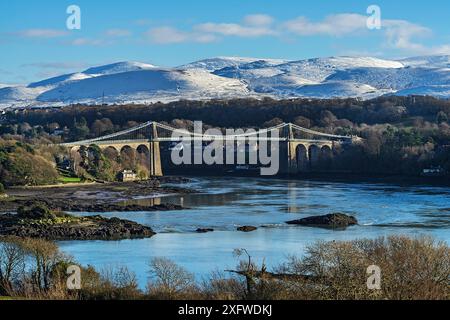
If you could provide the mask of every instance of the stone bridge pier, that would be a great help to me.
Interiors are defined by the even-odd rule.
[[[329,140],[318,140],[296,139],[295,140],[291,126],[287,126],[283,134],[288,140],[280,143],[280,173],[285,174],[295,174],[312,171],[315,169],[322,159],[331,159],[332,155],[332,151],[336,142]]]
[[[150,176],[155,177],[159,177],[163,176],[160,145],[159,145],[157,128],[155,122],[152,125],[152,137],[149,139],[121,140],[111,141],[100,141],[90,144],[89,143],[72,146],[70,152],[72,159],[76,159],[76,155],[79,154],[80,149],[82,146],[89,148],[94,145],[100,148],[100,150],[105,151],[122,159],[129,158],[133,162],[138,162],[148,168]]]
[[[115,153],[118,157],[131,151],[135,155],[145,155],[149,162],[145,164],[148,167],[150,176],[163,176],[161,157],[160,153],[159,142],[153,142],[143,141],[141,142],[134,142],[132,143],[128,142],[108,143],[106,144],[98,143],[94,145],[98,146],[103,152],[108,150],[113,153]],[[79,153],[81,146],[76,146],[71,148],[71,155],[72,159],[76,159],[76,154]],[[90,146],[86,144],[85,148],[90,148]]]
[[[150,176],[156,177],[163,176],[160,148],[160,143],[151,139],[149,140],[144,139],[140,140],[127,140],[108,142],[96,142],[95,146],[99,147],[102,151],[108,150],[118,156],[121,156],[131,152],[134,156],[134,160],[137,161],[138,155],[145,155],[146,163],[144,164],[148,167]],[[90,143],[85,145],[73,146],[70,151],[72,159],[76,159],[76,154],[79,153],[81,147],[91,148]],[[155,139],[157,139],[157,134],[155,126],[153,132]]]

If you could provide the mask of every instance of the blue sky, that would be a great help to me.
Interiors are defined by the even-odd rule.
[[[90,66],[128,60],[145,62],[161,66],[175,66],[201,59],[217,56],[241,56],[267,58],[299,59],[337,55],[366,55],[392,58],[430,54],[450,54],[450,24],[448,18],[450,3],[444,0],[412,1],[359,0],[347,1],[251,0],[203,1],[197,0],[129,1],[83,0],[62,1],[46,0],[34,1],[0,1],[0,83],[27,83],[60,74],[80,71]],[[366,25],[368,5],[378,5],[381,10],[382,26],[381,30],[369,30]],[[69,16],[66,12],[68,5],[77,5],[81,10],[81,30],[67,30],[66,21]]]

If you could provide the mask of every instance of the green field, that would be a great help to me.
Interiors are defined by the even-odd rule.
[[[62,183],[81,183],[81,178],[75,177],[68,177],[62,176],[58,178],[58,181]]]

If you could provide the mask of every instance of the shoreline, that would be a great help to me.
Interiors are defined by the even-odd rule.
[[[172,204],[166,204],[160,200],[166,196],[189,194],[200,192],[182,185],[196,178],[213,178],[217,177],[248,178],[248,177],[272,180],[332,182],[349,183],[389,184],[403,186],[428,186],[445,187],[450,186],[450,180],[446,177],[425,177],[393,175],[342,173],[306,173],[299,175],[290,175],[262,176],[255,174],[247,174],[235,173],[219,174],[213,170],[198,172],[192,172],[183,176],[171,175],[144,181],[134,182],[116,182],[98,183],[99,182],[48,185],[44,186],[27,186],[13,187],[6,190],[7,197],[0,199],[0,213],[12,212],[21,206],[25,206],[35,203],[43,203],[51,209],[72,212],[93,212],[98,213],[114,211],[118,212],[183,210],[188,208]],[[142,205],[138,203],[142,199],[148,200],[149,205]],[[165,187],[164,184],[171,184]]]
[[[29,206],[35,203],[40,203],[46,205],[49,209],[53,210],[77,212],[97,212],[99,213],[111,211],[155,211],[178,210],[185,209],[181,206],[160,203],[157,196],[151,201],[154,195],[162,196],[176,194],[191,194],[197,191],[182,186],[190,180],[178,177],[166,177],[166,178],[147,180],[149,181],[120,183],[100,183],[78,184],[67,186],[61,185],[29,187],[19,187],[11,188],[6,190],[7,197],[0,200],[1,205],[0,209],[0,213],[15,212],[20,206]],[[149,197],[150,203],[146,205],[133,204],[134,201],[143,196]],[[165,186],[161,184],[166,183],[176,184],[178,185]]]
[[[364,174],[348,172],[315,172],[290,175],[260,176],[258,169],[256,172],[250,171],[246,174],[241,172],[227,172],[212,170],[196,170],[190,173],[184,173],[182,176],[187,178],[192,179],[196,177],[231,177],[244,178],[248,177],[266,179],[294,181],[314,181],[337,182],[360,183],[380,183],[406,185],[417,186],[446,186],[450,187],[450,176],[432,177],[406,175],[392,174],[381,174],[377,173],[371,174]],[[181,176],[179,171],[173,171],[172,174]]]

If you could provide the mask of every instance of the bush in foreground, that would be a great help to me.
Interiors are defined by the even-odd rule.
[[[298,293],[293,296],[317,299],[386,299],[390,300],[431,299],[450,299],[450,248],[443,242],[437,242],[431,238],[425,237],[413,239],[400,236],[393,237],[345,242],[319,242],[309,247],[303,259],[293,258],[281,268],[282,271],[299,275],[308,275],[315,279],[313,285],[303,285],[297,286]],[[372,265],[377,265],[381,271],[381,290],[369,290],[366,285],[368,277],[367,268]]]
[[[159,299],[180,300],[185,299],[234,300],[257,299],[265,300],[312,299],[360,300],[373,299],[403,300],[408,299],[443,300],[450,299],[450,249],[447,244],[425,237],[412,239],[405,237],[397,236],[372,240],[360,240],[345,242],[319,242],[307,247],[304,257],[290,257],[288,261],[271,272],[264,265],[256,266],[247,250],[239,250],[240,255],[247,255],[234,271],[226,272],[216,272],[200,283],[196,282],[192,274],[168,259],[158,258],[150,262],[150,280],[145,292],[139,289],[135,275],[126,268],[107,269],[100,272],[89,266],[82,269],[82,289],[78,291],[68,291],[66,287],[66,267],[73,263],[71,258],[62,254],[54,243],[46,241],[14,238],[2,239],[0,246],[0,295],[16,298],[43,299],[115,300],[124,299]],[[381,285],[379,290],[370,290],[367,286],[368,275],[367,268],[373,264],[381,269]],[[25,267],[25,260],[30,264]]]

